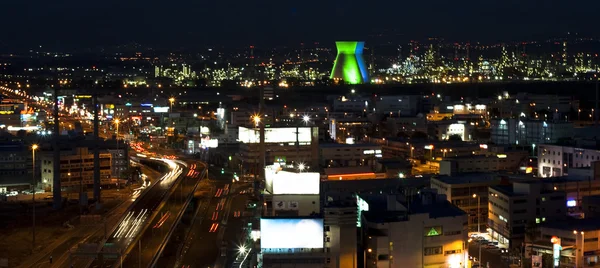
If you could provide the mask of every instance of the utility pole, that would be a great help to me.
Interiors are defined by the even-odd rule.
[[[54,119],[54,129],[52,142],[53,156],[53,208],[56,210],[61,209],[62,205],[61,187],[60,168],[60,149],[58,144],[60,135],[59,118],[58,93],[58,87],[54,87],[54,109],[53,113]]]
[[[93,106],[94,118],[93,124],[94,138],[94,163],[93,178],[94,190],[93,188],[95,203],[96,201],[96,209],[99,209],[101,205],[100,178],[100,171],[99,148],[99,136],[98,132],[99,126],[99,116],[98,118],[99,110],[99,105],[96,93],[93,96],[93,102],[94,108]]]
[[[259,168],[260,180],[265,179],[265,175],[264,171],[265,165],[265,154],[266,156],[265,147],[265,123],[263,120],[262,124],[259,124],[260,146],[259,144],[260,150]],[[264,89],[262,86],[259,91],[260,93],[259,111],[259,115],[260,117],[264,117],[265,108],[264,97]]]

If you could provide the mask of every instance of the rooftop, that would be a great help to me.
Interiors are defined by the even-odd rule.
[[[563,230],[570,230],[585,231],[585,232],[589,231],[593,231],[600,230],[600,220],[597,218],[586,218],[582,219],[568,218],[568,219],[557,221],[549,221],[542,223],[541,227],[548,228]]]
[[[514,192],[512,183],[509,185],[501,185],[491,186],[489,187],[507,196],[522,196],[525,194],[519,194]]]
[[[438,175],[431,178],[440,181],[444,183],[453,185],[454,184],[482,183],[487,182],[500,182],[500,177],[495,173],[461,173],[463,174],[449,175]]]
[[[320,142],[319,147],[330,148],[352,148],[371,147],[381,147],[380,145],[367,143],[348,144],[334,143],[321,143]]]

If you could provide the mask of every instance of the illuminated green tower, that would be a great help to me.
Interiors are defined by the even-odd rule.
[[[363,57],[364,42],[352,41],[336,41],[337,55],[330,77],[332,79],[340,79],[349,84],[356,84],[369,83],[366,66]]]

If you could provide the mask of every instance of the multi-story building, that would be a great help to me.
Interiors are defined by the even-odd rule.
[[[333,116],[329,118],[329,135],[332,140],[341,143],[347,142],[349,139],[352,142],[362,140],[367,134],[369,130],[373,125],[371,121],[367,118],[363,117],[358,118],[352,117],[347,117],[337,118]]]
[[[472,173],[470,174],[463,174],[452,176],[441,175],[430,178],[431,184],[431,188],[437,190],[438,193],[446,196],[447,200],[468,214],[468,228],[469,232],[485,231],[488,219],[488,187],[500,184],[501,180],[497,175],[489,173]]]
[[[472,134],[474,127],[466,123],[466,121],[450,120],[443,120],[441,121],[428,122],[428,136],[429,136],[436,140],[448,140],[451,136],[456,135],[460,137],[462,141],[472,141]]]
[[[366,237],[366,267],[460,267],[465,266],[468,260],[468,251],[467,244],[468,232],[466,228],[468,219],[466,213],[448,202],[445,196],[421,190],[421,193],[413,198],[399,198],[393,195],[359,195],[365,202],[362,213],[365,223],[369,228],[368,237]],[[405,200],[411,200],[410,205]]]
[[[512,118],[508,119],[491,119],[491,141],[496,144],[509,145],[515,144],[520,145],[529,145],[545,143],[555,143],[562,138],[572,137],[573,133],[573,123],[564,121],[554,121],[532,120],[528,120],[524,118]]]
[[[423,97],[420,95],[403,95],[401,96],[381,96],[376,99],[375,106],[375,111],[380,114],[388,114],[407,115],[412,116],[416,115],[419,110],[420,105],[420,101]]]
[[[502,244],[512,247],[519,247],[525,239],[526,228],[531,224],[557,220],[566,218],[567,213],[566,198],[566,193],[560,190],[551,182],[536,180],[514,182],[510,185],[498,185],[489,187],[488,200],[488,224],[490,236],[495,240]]]
[[[343,97],[333,100],[333,111],[342,112],[364,112],[369,110],[369,102],[372,101],[368,98],[366,98],[355,96],[349,98]]]
[[[42,183],[46,189],[52,189],[53,181],[53,172],[60,172],[61,183],[61,187],[68,188],[76,188],[81,186],[86,187],[93,184],[94,162],[94,152],[86,147],[77,147],[73,148],[61,148],[60,157],[60,171],[55,171],[53,163],[53,152],[49,151],[40,153],[41,171]],[[104,152],[100,154],[100,172],[101,184],[105,185],[112,183],[111,178],[112,173],[111,162],[111,153]]]
[[[0,152],[3,156],[0,156],[0,192],[5,192],[15,190],[22,190],[27,189],[31,186],[33,169],[32,164],[32,155],[31,148],[21,142],[7,142],[9,141],[0,143]],[[40,159],[37,156],[36,159]]]
[[[451,175],[459,173],[480,172],[509,171],[517,171],[523,160],[527,158],[528,154],[528,151],[512,151],[498,154],[475,155],[456,157],[447,157],[440,161],[440,174],[447,175]]]
[[[265,127],[265,161],[267,164],[276,163],[292,163],[297,164],[304,163],[306,167],[317,168],[319,164],[319,151],[318,128],[310,126],[288,127],[282,127],[273,126],[269,127]],[[259,128],[248,128],[240,126],[238,135],[240,144],[240,158],[244,166],[254,169],[258,168],[260,154],[260,132]]]
[[[538,147],[538,172],[540,177],[555,177],[567,175],[570,169],[577,168],[583,168],[592,166],[594,161],[600,161],[600,151],[594,148],[577,147],[546,144],[540,144]],[[598,177],[594,177],[595,180]]]
[[[374,165],[376,160],[382,157],[382,150],[380,145],[372,144],[350,144],[329,143],[327,144],[319,144],[320,158],[320,167],[338,167],[361,166],[369,166]]]

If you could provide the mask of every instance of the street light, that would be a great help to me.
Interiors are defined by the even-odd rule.
[[[260,116],[256,114],[257,115],[253,115],[252,118],[252,119],[255,124],[255,126],[258,126],[259,122],[260,124],[261,118]]]
[[[304,115],[302,119],[305,124],[309,124],[307,123],[311,120],[310,119],[308,115]]]
[[[306,167],[304,163],[299,163],[298,165],[298,169],[300,172],[304,171]]]
[[[581,249],[576,251],[575,261],[576,263],[575,267],[580,267],[579,264],[579,259],[580,257],[579,252],[581,252],[581,258],[583,259],[584,250],[585,242],[585,235],[584,231],[580,231],[579,233],[580,233],[582,237],[581,240]],[[578,231],[574,230],[573,232],[576,236],[578,233]],[[577,235],[576,237],[576,248],[577,246]]]
[[[532,144],[532,156],[535,156],[535,150],[536,144]]]
[[[173,104],[175,100],[174,96],[173,98],[172,96],[170,99],[169,97],[170,107],[171,113],[173,109]]]
[[[36,188],[35,167],[35,150],[39,147],[36,143],[31,146],[32,152],[32,188],[33,196],[32,194],[33,207],[32,211],[33,211],[32,217],[33,221],[32,229],[32,253],[35,249],[35,218],[36,220],[35,211],[35,194]]]
[[[472,197],[475,198],[477,198],[477,224],[478,234],[480,234],[480,195],[478,195],[474,193]],[[481,257],[481,242],[479,242],[479,258],[478,258],[480,266],[481,266],[482,262]]]

